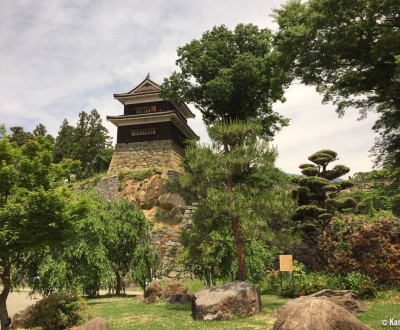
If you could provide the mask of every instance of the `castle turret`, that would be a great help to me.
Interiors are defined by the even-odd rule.
[[[117,126],[117,142],[114,154],[108,172],[112,173],[139,168],[164,167],[170,169],[180,171],[180,166],[184,151],[184,141],[189,140],[198,140],[199,138],[187,124],[187,119],[196,117],[183,102],[174,102],[170,100],[165,100],[160,97],[160,86],[149,78],[149,74],[143,81],[128,93],[114,94],[114,98],[124,105],[124,114],[119,116],[107,116],[107,120]]]

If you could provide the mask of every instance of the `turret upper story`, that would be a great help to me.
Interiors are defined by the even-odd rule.
[[[149,74],[144,80],[129,92],[125,93],[114,94],[114,98],[124,105],[124,115],[143,115],[163,112],[174,111],[178,112],[179,114],[186,122],[188,118],[194,118],[195,116],[185,103],[181,102],[177,103],[167,100],[163,100],[160,96],[160,86],[149,78]]]
[[[124,105],[124,114],[119,116],[107,116],[107,120],[111,122],[118,127],[118,132],[117,143],[125,143],[139,141],[163,139],[172,136],[174,130],[178,130],[179,139],[176,141],[182,141],[187,139],[194,140],[199,140],[199,138],[187,124],[187,119],[196,117],[184,102],[175,102],[171,100],[165,100],[160,97],[160,86],[149,78],[149,74],[144,80],[129,92],[126,93],[114,94],[114,98]]]

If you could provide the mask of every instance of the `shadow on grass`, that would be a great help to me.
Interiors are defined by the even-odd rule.
[[[143,298],[143,295],[133,294],[128,294],[124,293],[126,294],[115,295],[117,294],[106,294],[95,296],[85,296],[86,299],[91,300],[102,299],[121,298],[135,298],[140,297],[138,298]]]
[[[166,308],[167,310],[176,311],[183,311],[188,312],[186,311],[191,311],[191,303],[176,303],[172,304],[166,304]]]

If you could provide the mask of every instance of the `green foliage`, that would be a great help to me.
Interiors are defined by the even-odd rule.
[[[10,142],[15,142],[19,148],[20,147],[23,146],[25,143],[33,139],[34,137],[34,135],[32,133],[24,131],[23,127],[19,126],[13,126],[15,127],[10,127],[10,129],[12,133],[10,137]]]
[[[45,295],[55,289],[63,291],[84,293],[89,296],[97,296],[101,286],[107,286],[114,278],[117,283],[117,293],[119,294],[122,288],[122,279],[129,274],[142,285],[154,276],[159,267],[158,253],[150,245],[149,232],[151,225],[144,217],[143,213],[132,204],[125,200],[119,201],[106,202],[99,196],[92,193],[82,193],[70,202],[70,216],[76,220],[73,237],[65,248],[61,250],[49,251],[38,269],[41,281],[39,289]]]
[[[372,280],[369,276],[356,271],[347,274],[345,278],[345,282],[346,288],[352,290],[356,291],[361,299],[367,299],[374,298],[376,295],[378,290],[378,286],[376,282]]]
[[[335,165],[331,170],[327,169],[328,165],[337,159],[337,152],[325,149],[317,152],[307,158],[314,164],[302,164],[299,166],[304,177],[292,177],[292,183],[299,186],[293,190],[293,195],[297,200],[299,205],[292,218],[298,222],[297,229],[302,233],[304,241],[305,239],[310,247],[315,247],[319,237],[331,220],[336,211],[353,208],[356,204],[356,200],[350,197],[338,197],[340,191],[354,185],[349,181],[342,181],[338,182],[334,180],[349,172],[349,168],[343,165]]]
[[[32,190],[38,187],[42,187],[46,190],[50,188],[50,174],[52,157],[51,152],[51,145],[49,140],[43,136],[39,136],[27,142],[21,147],[21,156],[19,176],[19,185],[23,188],[30,190]]]
[[[136,170],[126,173],[129,179],[133,180],[142,181],[150,177],[155,174],[155,169],[150,168],[146,169]]]
[[[32,310],[25,322],[25,327],[31,328],[34,327],[40,327],[44,330],[61,330],[78,325],[84,321],[84,313],[86,309],[86,303],[77,296],[64,293],[54,293],[49,296],[37,302],[32,308]]]
[[[225,120],[247,120],[253,118],[259,119],[264,128],[264,132],[271,136],[283,126],[288,124],[288,120],[272,110],[272,104],[277,101],[283,101],[283,89],[288,86],[290,80],[285,70],[281,70],[276,63],[277,55],[272,47],[272,36],[270,31],[266,29],[261,29],[251,24],[238,24],[232,32],[225,25],[217,26],[203,34],[201,39],[192,41],[184,46],[178,48],[178,58],[176,62],[181,72],[175,72],[162,84],[162,95],[166,98],[193,103],[202,112],[204,120],[209,124]]]
[[[156,272],[159,265],[157,254],[150,245],[150,236],[151,223],[146,220],[142,211],[138,209],[136,205],[125,200],[113,201],[107,204],[104,211],[100,213],[100,220],[104,225],[106,229],[106,236],[103,242],[106,250],[107,257],[116,276],[117,284],[117,294],[121,288],[121,278],[133,270],[133,276],[144,289],[146,281],[150,280]]]
[[[399,205],[400,198],[400,194],[398,189],[395,184],[387,185],[381,185],[378,181],[369,183],[370,188],[366,190],[359,189],[343,195],[344,198],[348,198],[352,199],[356,201],[356,206],[353,212],[357,214],[364,214],[373,217],[382,211],[388,211],[396,215],[400,215],[400,203]]]
[[[187,146],[184,164],[185,172],[180,178],[180,183],[183,188],[189,190],[200,202],[194,214],[192,227],[182,234],[182,242],[186,249],[182,258],[192,271],[206,280],[209,285],[220,279],[233,279],[235,272],[242,272],[241,277],[251,273],[245,270],[245,259],[249,264],[253,278],[258,281],[260,273],[270,261],[266,254],[267,242],[273,242],[280,246],[284,245],[280,238],[288,234],[289,228],[288,220],[294,204],[288,193],[277,186],[284,185],[282,180],[283,176],[274,166],[276,152],[258,137],[261,132],[261,126],[253,122],[235,122],[228,124],[216,124],[208,129],[213,142],[213,146],[204,146],[197,144]]]
[[[56,138],[53,150],[53,158],[55,163],[59,163],[65,158],[72,158],[72,152],[74,148],[74,144],[73,137],[75,128],[68,123],[67,119],[64,119],[59,129],[57,138]]]
[[[399,60],[400,48],[400,39],[398,13],[400,9],[400,2],[393,0],[362,0],[348,1],[326,0],[311,0],[305,1],[293,0],[287,2],[282,8],[275,10],[275,18],[280,28],[275,39],[275,44],[280,56],[280,64],[307,85],[315,85],[318,92],[323,95],[323,102],[331,102],[337,106],[337,112],[342,116],[347,108],[357,108],[364,118],[368,111],[376,110],[380,116],[373,128],[381,134],[372,151],[377,163],[389,167],[396,168],[400,162],[399,144],[400,102],[400,64]]]
[[[63,181],[64,180],[68,179],[69,181],[71,175],[75,175],[77,177],[75,178],[81,177],[81,164],[79,160],[75,160],[68,158],[63,158],[60,162],[55,164],[53,163],[51,166],[51,175],[52,181],[54,186],[60,185]]]
[[[384,169],[380,170],[375,170],[367,172],[358,172],[354,174],[354,176],[353,180],[356,181],[372,180],[387,179],[393,179],[395,175],[394,171],[389,169]]]
[[[357,272],[351,272],[344,275],[325,272],[305,272],[302,264],[299,264],[295,261],[296,266],[292,274],[282,273],[278,271],[274,270],[267,271],[262,286],[262,292],[269,294],[278,294],[283,297],[297,297],[303,295],[309,295],[325,289],[338,290],[354,290],[358,295],[360,299],[370,299],[375,297],[380,287],[377,283],[368,276]],[[293,288],[293,278],[294,276],[294,291]]]
[[[99,114],[95,108],[89,113],[83,111],[79,114],[79,118],[76,127],[70,126],[65,118],[57,135],[53,151],[54,162],[58,163],[67,158],[80,161],[81,167],[81,175],[84,177],[89,177],[96,173],[107,169],[112,157],[113,151],[107,129],[102,125],[102,121]]]

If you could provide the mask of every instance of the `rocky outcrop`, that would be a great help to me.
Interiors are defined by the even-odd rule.
[[[335,303],[325,296],[318,297],[313,297],[294,303],[291,301],[283,306],[280,310],[278,317],[274,324],[273,330],[307,330],[311,329],[316,330],[326,330],[335,329],[339,330],[343,329],[354,330],[368,330],[369,328],[355,317],[355,316],[344,308]]]
[[[223,285],[204,289],[194,294],[192,300],[192,315],[194,320],[226,320],[232,318],[233,316],[246,317],[254,315],[261,310],[261,300],[259,291],[255,285],[246,282],[237,281]]]
[[[158,204],[161,208],[169,211],[171,210],[184,211],[186,207],[186,204],[184,198],[180,195],[176,193],[165,193],[167,194],[163,194],[158,197]]]
[[[74,327],[69,330],[111,330],[110,326],[108,325],[107,321],[99,317],[96,317],[94,318],[82,325],[75,327]]]
[[[177,280],[191,277],[191,274],[186,271],[182,266],[176,263],[177,255],[183,248],[179,241],[182,230],[187,227],[190,222],[195,207],[186,205],[183,197],[178,194],[172,193],[166,193],[166,185],[169,180],[177,180],[179,175],[178,172],[165,168],[150,168],[121,173],[117,176],[107,177],[102,178],[96,185],[96,189],[105,199],[110,200],[118,198],[123,198],[135,203],[143,210],[147,219],[155,223],[154,228],[151,233],[151,239],[152,245],[160,251],[160,258],[162,262],[162,273],[156,275],[165,279],[170,279]]]
[[[178,280],[190,278],[191,274],[186,271],[182,266],[176,263],[176,259],[183,247],[180,243],[180,238],[181,232],[191,224],[192,215],[196,207],[194,206],[187,206],[181,220],[180,224],[175,226],[176,227],[154,229],[151,234],[151,239],[153,246],[159,250],[162,263],[162,267],[163,271],[162,275],[163,279],[169,280],[173,279]]]

